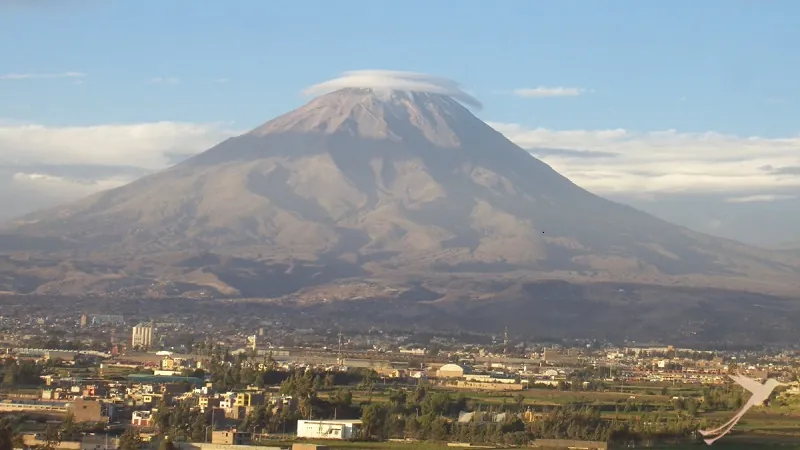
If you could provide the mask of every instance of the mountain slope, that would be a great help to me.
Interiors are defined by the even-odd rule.
[[[347,88],[316,98],[304,106],[166,170],[72,204],[30,215],[11,224],[5,231],[33,242],[59,238],[50,259],[78,258],[105,261],[148,259],[150,270],[128,268],[114,275],[195,283],[235,295],[260,295],[257,287],[242,288],[242,274],[228,284],[215,275],[212,283],[196,272],[212,273],[210,266],[191,269],[174,260],[174,253],[195,255],[221,254],[271,267],[313,266],[326,275],[307,279],[308,285],[342,276],[435,277],[439,274],[471,273],[572,279],[582,281],[619,280],[653,283],[793,290],[798,284],[798,260],[696,233],[586,192],[493,130],[453,99],[438,94]],[[42,283],[57,291],[61,281],[42,276]],[[240,263],[235,270],[256,277],[261,270],[244,269]],[[82,283],[94,283],[103,275],[91,274]]]

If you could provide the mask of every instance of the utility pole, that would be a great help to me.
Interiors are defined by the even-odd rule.
[[[342,333],[340,328],[338,336],[338,364],[341,368],[344,364],[343,365],[342,345]]]
[[[504,331],[504,355],[508,355],[508,346],[509,342],[508,335],[508,328],[506,324]]]

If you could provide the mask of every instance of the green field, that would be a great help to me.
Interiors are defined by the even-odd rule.
[[[653,384],[624,386],[624,392],[560,391],[552,389],[534,388],[518,392],[488,392],[449,390],[454,397],[463,393],[472,404],[516,406],[516,396],[521,393],[524,397],[523,407],[541,411],[542,407],[580,403],[586,405],[605,407],[602,416],[608,419],[634,417],[644,414],[636,411],[626,412],[617,412],[613,410],[630,400],[638,404],[645,404],[652,408],[662,409],[657,413],[662,417],[674,417],[679,413],[672,408],[672,396],[701,397],[703,387],[691,385],[667,385],[668,395],[661,395],[663,386]],[[764,449],[775,448],[800,450],[800,400],[789,405],[753,408],[736,427],[736,434],[717,441],[713,447],[720,449]],[[406,443],[352,444],[359,448],[447,448],[441,445],[416,443],[412,446]],[[733,415],[734,411],[703,412],[702,407],[697,417],[697,422],[723,423]],[[383,403],[388,402],[388,391],[375,390],[371,395],[364,391],[354,392],[354,402],[365,402],[369,399],[374,402]],[[665,449],[683,450],[691,448],[698,449],[706,447],[703,443],[681,447],[659,447]],[[618,390],[617,386],[610,389]]]

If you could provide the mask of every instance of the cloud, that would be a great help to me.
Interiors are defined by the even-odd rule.
[[[741,196],[786,193],[781,191],[800,188],[800,177],[785,176],[794,173],[794,168],[800,168],[800,137],[768,138],[755,136],[745,137],[710,132],[700,133],[683,133],[673,130],[638,132],[621,129],[591,130],[554,130],[542,128],[527,128],[518,124],[506,123],[489,123],[517,144],[526,149],[581,186],[599,194],[623,194],[641,196],[670,193],[724,193],[735,196]],[[595,152],[595,157],[589,158],[582,152]],[[571,154],[562,149],[575,149]]]
[[[771,172],[777,175],[800,175],[800,166],[787,166],[785,167],[780,167],[772,169]],[[800,149],[797,151],[800,152]]]
[[[226,138],[237,133],[220,123],[202,124],[174,122],[155,122],[153,123],[63,127],[49,127],[41,125],[16,125],[0,126],[0,165],[30,166],[40,164],[44,161],[53,166],[71,165],[124,166],[148,170],[163,169],[170,161],[170,154],[193,154],[207,149]]]
[[[0,75],[0,80],[24,80],[47,79],[57,79],[61,78],[74,79],[82,79],[88,76],[87,74],[80,72],[63,72],[61,73],[9,73]]]
[[[95,192],[120,186],[151,172],[162,169],[207,149],[240,132],[220,123],[199,124],[195,123],[165,122],[64,127],[55,127],[6,121],[0,123],[0,205],[0,222],[34,210],[77,199]]]
[[[548,87],[540,86],[535,88],[522,88],[514,90],[513,94],[519,97],[526,98],[565,97],[572,97],[581,95],[587,91],[583,88],[567,87]]]
[[[55,176],[46,173],[32,172],[18,172],[10,173],[0,170],[0,202],[5,206],[0,213],[0,222],[37,210],[54,206],[79,199],[100,191],[111,189],[133,181],[136,177],[108,175],[102,178],[94,180]]]
[[[462,89],[456,81],[446,78],[420,73],[412,72],[381,70],[361,70],[344,72],[340,77],[311,86],[302,92],[306,95],[319,95],[345,88],[365,88],[391,90],[405,90],[447,95],[464,104],[478,109],[482,108],[482,104],[474,97]]]
[[[785,200],[793,200],[799,198],[794,195],[768,194],[761,194],[759,195],[754,195],[739,197],[734,197],[726,199],[726,202],[731,203],[742,203],[765,202],[771,202]]]
[[[10,7],[14,8],[19,7],[49,7],[54,8],[66,6],[87,5],[102,2],[102,0],[0,0],[0,8],[5,7]]]
[[[533,148],[528,151],[538,157],[555,157],[559,156],[581,158],[612,158],[618,156],[618,154],[614,152],[600,151],[593,151],[569,149],[545,148]]]
[[[176,77],[153,77],[149,79],[148,78],[147,83],[150,84],[174,85],[180,83],[180,79]]]
[[[32,173],[18,172],[11,175],[11,180],[16,186],[22,190],[35,191],[49,195],[71,198],[87,195],[101,190],[113,188],[132,181],[136,177],[109,177],[98,180],[89,180],[55,176],[43,173]]]

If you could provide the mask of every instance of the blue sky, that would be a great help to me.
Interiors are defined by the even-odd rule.
[[[486,106],[478,115],[522,147],[586,189],[702,231],[766,245],[800,241],[800,52],[800,2],[789,0],[767,2],[732,0],[631,1],[488,1],[246,0],[0,0],[0,206],[0,220],[127,183],[132,176],[161,169],[175,161],[170,155],[199,153],[237,132],[249,129],[306,102],[302,90],[351,70],[372,69],[414,71],[456,79]],[[514,94],[515,89],[539,89],[581,94],[528,98]],[[775,225],[767,234],[754,229],[752,216]],[[560,154],[539,149],[568,149]]]
[[[5,6],[0,15],[0,73],[54,74],[72,71],[88,75],[79,86],[66,79],[3,80],[0,84],[0,117],[49,124],[87,124],[165,120],[194,121],[232,121],[248,128],[303,103],[302,88],[354,69],[395,69],[430,73],[455,78],[484,101],[483,119],[560,129],[575,128],[677,129],[683,131],[716,131],[746,135],[778,136],[797,133],[800,26],[796,26],[800,3],[789,1],[764,3],[751,1],[601,2],[462,1],[458,3],[423,1],[386,2],[364,1],[206,1],[34,0],[34,6]],[[578,87],[592,90],[576,98],[520,99],[504,92],[538,86]],[[147,84],[148,78],[178,78],[178,84]]]

